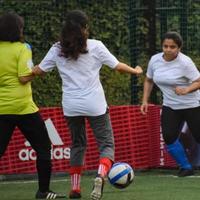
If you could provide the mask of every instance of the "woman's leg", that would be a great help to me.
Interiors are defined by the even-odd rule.
[[[184,149],[178,138],[179,136],[181,125],[183,122],[184,117],[180,111],[176,111],[164,106],[162,110],[161,121],[162,131],[165,143],[166,143],[168,152],[169,152],[171,156],[175,159],[177,163],[180,167],[182,169],[191,170],[192,168],[191,164],[189,162]],[[179,175],[181,176],[184,174],[183,172]]]
[[[184,115],[189,128],[192,134],[196,141],[200,144],[200,107],[196,107],[196,108],[187,109],[184,111]]]
[[[85,117],[81,116],[78,116],[74,117],[66,117],[67,122],[70,130],[72,143],[71,147],[70,156],[70,166],[71,186],[71,190],[69,196],[71,198],[81,198],[81,189],[80,185],[81,179],[82,168],[84,164],[84,159],[87,143],[86,133],[85,124]]]
[[[93,131],[99,148],[100,154],[98,173],[97,177],[95,178],[93,191],[92,191],[91,195],[91,199],[94,200],[98,200],[102,197],[104,181],[104,178],[107,174],[111,167],[113,162],[114,162],[114,141],[113,132],[110,119],[109,113],[108,112],[103,115],[94,117],[88,117],[91,127]]]
[[[36,165],[38,173],[39,189],[40,192],[44,192],[49,191],[50,180],[51,174],[51,144],[45,124],[42,118],[39,113],[40,112],[35,112],[37,113],[22,115],[19,119],[17,125],[22,132],[26,138],[30,143],[32,147],[36,152],[37,156]]]
[[[90,124],[95,136],[98,146],[100,153],[99,165],[98,174],[103,177],[106,176],[111,166],[114,161],[114,139],[113,132],[110,119],[109,113],[107,113],[105,114],[100,116],[92,117],[88,117]]]
[[[16,125],[15,124],[15,118],[12,116],[4,115],[0,115],[0,159],[4,154],[5,152],[11,138],[11,137]]]

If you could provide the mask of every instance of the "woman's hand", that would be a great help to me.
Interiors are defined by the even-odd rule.
[[[138,75],[143,73],[143,69],[139,66],[137,66],[133,69],[135,69],[136,74],[138,74]]]
[[[35,75],[39,75],[40,76],[45,74],[45,72],[40,69],[39,66],[40,65],[37,65],[33,67],[32,70],[32,74]]]
[[[119,71],[120,72],[124,72],[136,75],[139,75],[143,73],[143,71],[141,67],[139,66],[134,67],[136,68],[131,67],[128,65],[124,63],[120,62],[119,62],[115,68],[115,70]]]
[[[175,89],[175,93],[178,95],[185,95],[189,93],[190,92],[188,87],[183,87],[185,88],[180,87],[176,87]]]
[[[141,107],[140,105],[140,110],[143,115],[147,114],[148,110],[148,103],[144,102],[146,103],[142,103]]]
[[[200,89],[200,78],[198,78],[198,79],[192,82],[189,86],[185,87],[177,87],[179,86],[175,87],[175,88],[174,90],[177,95],[185,95],[189,93],[193,92]]]

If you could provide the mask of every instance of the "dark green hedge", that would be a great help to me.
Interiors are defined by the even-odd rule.
[[[90,16],[91,38],[102,40],[104,43],[118,59],[125,62],[129,62],[129,47],[128,12],[128,8],[127,1],[121,0],[109,0],[111,1],[103,0],[44,0],[31,0],[27,1],[21,0],[12,1],[14,0],[4,1],[0,0],[0,12],[7,11],[14,11],[21,15],[25,18],[25,35],[26,41],[32,45],[33,53],[33,59],[35,64],[39,63],[53,43],[57,41],[60,29],[66,12],[73,9],[82,9]],[[130,76],[111,71],[108,67],[104,67],[101,72],[101,77],[107,98],[109,104],[115,105],[126,104],[130,104]],[[35,102],[40,106],[55,106],[60,105],[61,99],[61,81],[57,71],[49,72],[44,78],[36,78],[32,83]]]

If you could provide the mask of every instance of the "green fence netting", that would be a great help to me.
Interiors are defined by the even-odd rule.
[[[80,9],[86,12],[89,16],[91,21],[90,26],[90,37],[101,40],[119,60],[125,62],[134,66],[138,64],[142,66],[145,71],[150,56],[161,50],[160,45],[160,39],[163,33],[170,30],[175,30],[181,33],[184,40],[183,52],[190,56],[199,67],[200,65],[200,42],[199,38],[200,24],[200,0],[104,0],[25,0],[0,0],[0,13],[13,10],[25,18],[25,37],[27,42],[31,44],[33,51],[33,59],[35,64],[39,63],[51,45],[58,40],[59,33],[66,11],[74,9]],[[105,67],[101,71],[101,78],[105,91],[108,103],[112,105],[133,104],[138,104],[141,99],[144,76],[138,78],[134,76],[120,74],[116,72],[112,72],[109,68]],[[40,106],[59,106],[61,101],[61,85],[60,78],[55,70],[43,78],[37,78],[32,82],[35,102]],[[155,87],[151,101],[158,104],[161,102],[160,91]]]

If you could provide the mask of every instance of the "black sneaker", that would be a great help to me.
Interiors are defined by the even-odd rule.
[[[91,200],[100,200],[103,194],[104,180],[102,177],[97,177],[94,179],[94,183],[93,190],[90,196],[91,198]]]
[[[81,192],[80,191],[72,190],[71,190],[69,194],[69,198],[72,199],[77,199],[81,198]]]
[[[62,198],[66,198],[66,195],[62,194],[59,194],[52,191],[42,192],[41,192],[38,190],[35,197],[37,199],[55,199]]]
[[[183,177],[190,176],[194,175],[194,173],[193,169],[182,169],[184,168],[180,169],[177,175],[179,177]]]

